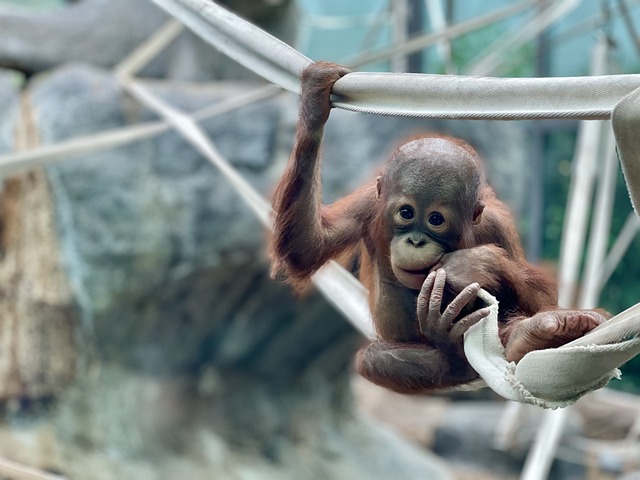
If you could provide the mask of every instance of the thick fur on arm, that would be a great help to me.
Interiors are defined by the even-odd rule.
[[[274,232],[271,249],[273,274],[283,272],[294,282],[306,279],[325,263],[359,241],[363,235],[362,227],[366,214],[375,199],[375,186],[368,185],[330,206],[322,206],[319,154],[324,125],[328,118],[331,106],[330,95],[333,84],[349,71],[336,65],[320,62],[310,66],[303,71],[300,108],[294,147],[281,181],[276,190],[273,204],[275,213]]]
[[[305,280],[328,261],[335,258],[345,251],[359,242],[365,234],[364,227],[372,214],[375,197],[375,185],[371,184],[359,189],[331,205],[312,207],[309,203],[309,198],[304,195],[297,197],[296,201],[291,201],[291,197],[279,196],[277,191],[275,205],[276,215],[271,250],[273,274],[283,273],[294,282]]]
[[[525,261],[525,256],[517,230],[513,219],[511,213],[504,203],[497,199],[491,187],[485,186],[480,193],[480,198],[485,207],[482,214],[482,218],[479,224],[473,226],[474,245],[494,244],[504,249],[508,256],[516,261]]]
[[[497,199],[492,189],[487,186],[482,193],[483,202],[486,206],[482,220],[474,233],[478,245],[492,243],[501,248],[505,255],[500,262],[501,270],[505,275],[505,281],[511,287],[517,299],[518,310],[524,314],[531,315],[545,308],[551,308],[557,305],[557,288],[555,282],[538,268],[527,262],[516,227],[510,212],[503,202]]]
[[[446,352],[434,349],[428,345],[417,343],[391,343],[379,341],[372,343],[358,352],[356,359],[357,370],[364,377],[376,384],[400,393],[426,393],[449,388],[476,379],[478,375],[464,359],[455,359]]]
[[[524,259],[519,261],[515,260],[507,254],[506,250],[494,244],[487,244],[467,249],[459,250],[445,255],[442,260],[442,265],[447,272],[449,281],[448,286],[453,289],[453,295],[459,291],[470,282],[477,282],[485,289],[498,298],[500,302],[500,319],[516,315],[530,316],[542,310],[553,308],[557,305],[557,300],[555,284],[538,269],[527,263]]]

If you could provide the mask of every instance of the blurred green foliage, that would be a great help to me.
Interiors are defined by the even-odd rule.
[[[501,41],[504,35],[508,33],[507,25],[503,23],[498,23],[486,26],[452,40],[452,59],[457,71],[463,72],[474,61],[490,49],[496,40]],[[528,43],[511,53],[505,63],[504,76],[517,77],[525,77],[534,76],[535,60],[535,48],[533,44]],[[443,73],[443,66],[439,64],[437,73]]]
[[[65,5],[66,1],[64,0],[0,0],[0,8],[3,4],[12,5],[17,5],[23,7],[27,7],[37,9],[51,9],[60,7]]]

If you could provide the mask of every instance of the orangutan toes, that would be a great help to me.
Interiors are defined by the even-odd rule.
[[[606,320],[605,316],[596,311],[586,310],[555,310],[541,312],[529,318],[523,320],[513,328],[507,342],[505,355],[507,360],[517,362],[525,355],[531,351],[558,347],[581,337]]]

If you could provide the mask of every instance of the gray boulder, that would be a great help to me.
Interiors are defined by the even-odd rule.
[[[6,309],[32,302],[34,290],[48,293],[35,299],[38,315],[23,309],[13,318],[16,333],[4,332],[3,344],[13,346],[39,375],[24,375],[21,364],[11,364],[10,375],[20,374],[21,384],[0,383],[0,396],[11,405],[0,424],[0,445],[6,458],[80,479],[258,478],[291,479],[389,478],[399,473],[405,478],[450,478],[449,471],[438,459],[355,415],[349,385],[353,355],[362,339],[325,301],[312,292],[296,300],[289,288],[270,279],[264,249],[266,233],[219,173],[173,132],[157,138],[64,161],[43,171],[20,174],[4,183],[18,182],[23,196],[4,198],[5,208],[19,198],[17,217],[42,228],[20,229],[0,262],[0,268],[23,271],[20,296],[6,302]],[[152,115],[123,94],[109,73],[84,66],[67,66],[30,83],[28,102],[4,119],[1,131],[29,114],[28,137],[46,144],[150,119]],[[203,123],[204,128],[233,165],[262,193],[268,196],[276,162],[287,148],[280,130],[289,101],[275,98]],[[177,107],[190,111],[244,89],[238,85],[189,89],[162,84],[153,89]]]

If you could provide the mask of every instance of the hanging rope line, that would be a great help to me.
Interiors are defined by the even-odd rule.
[[[608,119],[617,101],[640,86],[640,75],[613,75],[597,77],[523,78],[483,78],[440,75],[353,72],[340,79],[333,87],[337,95],[334,106],[354,111],[378,114],[434,118],[515,120],[557,118],[588,119]],[[162,8],[182,21],[197,34],[219,50],[266,79],[294,93],[299,93],[301,71],[312,61],[291,47],[246,21],[239,18],[218,5],[207,0],[153,0]]]
[[[594,77],[514,78],[484,78],[460,76],[353,72],[343,77],[335,83],[333,91],[336,95],[333,105],[348,110],[367,113],[429,118],[490,120],[564,119],[608,119],[616,103],[624,96],[640,87],[640,75],[618,75]]]
[[[640,218],[631,211],[627,217],[623,226],[618,234],[615,242],[610,249],[607,256],[603,262],[599,275],[603,287],[608,281],[628,250],[632,242],[640,230]]]
[[[117,65],[114,69],[116,76],[122,87],[139,101],[164,118],[163,126],[172,126],[179,133],[226,177],[237,192],[245,201],[265,227],[272,229],[272,211],[269,204],[230,164],[220,153],[196,121],[227,111],[270,96],[281,90],[277,86],[267,85],[213,105],[191,115],[182,112],[155,95],[140,82],[131,78],[133,74],[141,69],[166,47],[175,37],[170,33],[175,31],[174,21],[170,21],[150,38]],[[369,339],[375,338],[368,302],[368,291],[356,278],[336,262],[330,261],[312,276],[312,282],[328,301],[359,331]]]
[[[507,6],[503,8],[450,26],[442,30],[435,32],[431,32],[411,39],[404,43],[377,51],[371,52],[365,52],[346,60],[345,65],[355,69],[374,62],[386,60],[395,55],[406,55],[420,50],[444,40],[450,40],[488,25],[515,15],[526,9],[538,4],[538,0],[526,0],[515,4]]]
[[[635,211],[636,215],[640,216],[640,141],[638,141],[638,133],[640,130],[640,90],[636,90],[623,98],[616,106],[612,120],[612,124],[618,147],[618,154],[632,204]]]
[[[167,121],[143,123],[89,135],[79,136],[62,142],[33,149],[0,155],[0,176],[5,176],[36,167],[41,167],[79,155],[90,153],[104,149],[117,147],[156,136],[173,128]],[[234,110],[255,102],[269,98],[282,89],[273,85],[266,85],[244,93],[229,98],[195,112],[190,116],[196,121],[202,121]]]
[[[170,43],[178,37],[184,30],[184,24],[176,20],[172,20],[164,24],[154,35],[135,49],[133,53],[129,55],[122,61],[118,64],[114,70],[117,77],[123,75],[134,75],[148,64],[148,60],[154,57]]]

